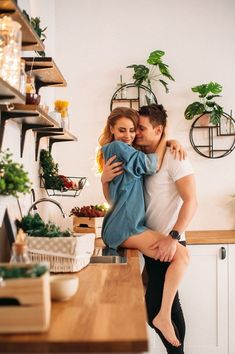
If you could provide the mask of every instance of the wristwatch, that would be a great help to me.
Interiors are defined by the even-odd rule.
[[[172,238],[176,240],[180,240],[181,236],[181,234],[176,230],[171,230],[169,233],[169,234]]]

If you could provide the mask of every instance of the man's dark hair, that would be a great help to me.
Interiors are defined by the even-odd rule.
[[[147,117],[149,117],[150,122],[152,125],[154,127],[158,125],[162,125],[165,128],[167,120],[167,115],[166,111],[163,106],[164,105],[158,104],[150,104],[152,105],[144,106],[140,107],[139,111],[139,115]]]

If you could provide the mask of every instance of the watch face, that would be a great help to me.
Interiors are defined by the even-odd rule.
[[[170,233],[169,232],[170,236],[174,239],[180,240],[180,235],[178,231],[174,230],[173,229]]]

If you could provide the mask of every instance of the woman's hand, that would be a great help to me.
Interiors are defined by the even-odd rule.
[[[186,151],[180,143],[176,140],[169,140],[167,141],[167,145],[170,149],[170,152],[173,153],[175,159],[179,159],[180,161],[185,159],[187,155],[187,153]]]
[[[116,154],[106,161],[106,162],[103,168],[103,172],[101,176],[101,180],[102,184],[104,184],[110,182],[117,176],[122,174],[123,173],[122,162],[113,162],[116,158]]]

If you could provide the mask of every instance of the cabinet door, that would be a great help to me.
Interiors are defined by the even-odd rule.
[[[180,296],[186,323],[186,328],[185,351],[190,354],[228,354],[228,286],[227,267],[228,269],[227,245],[193,245],[189,247],[191,255],[190,265],[184,278],[180,290]],[[224,254],[226,259],[221,259]]]
[[[234,354],[235,352],[235,245],[230,244],[228,247],[229,247],[229,261],[228,265],[229,283],[229,354]]]

